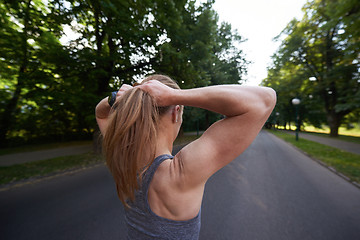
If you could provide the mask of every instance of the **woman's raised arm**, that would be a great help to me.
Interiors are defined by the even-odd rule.
[[[180,171],[181,182],[189,187],[193,187],[193,185],[204,184],[211,175],[229,163],[246,149],[255,138],[265,123],[276,103],[276,92],[270,88],[235,85],[220,85],[184,90],[170,89],[159,82],[151,80],[142,86],[140,86],[144,91],[148,91],[156,100],[161,105],[173,105],[177,104],[202,108],[222,114],[227,117],[219,121],[210,126],[199,139],[191,143],[185,147],[175,156],[174,163],[174,169]]]
[[[111,108],[108,102],[108,97],[107,97],[103,99],[96,105],[95,112],[96,120],[97,122],[102,135],[104,135],[105,134],[108,123],[108,118],[110,111]],[[116,99],[118,99],[123,93],[132,88],[134,88],[132,86],[125,84],[123,84],[116,94]]]

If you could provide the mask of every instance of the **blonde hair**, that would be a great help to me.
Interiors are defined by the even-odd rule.
[[[135,190],[138,190],[144,173],[152,163],[155,157],[157,133],[157,128],[160,116],[169,110],[172,106],[158,107],[151,96],[146,92],[138,88],[134,88],[125,92],[114,104],[109,115],[108,126],[104,135],[103,148],[107,165],[114,179],[118,195],[123,204],[127,207],[129,207],[127,200],[135,201]],[[163,75],[151,75],[143,80],[141,84],[147,81],[155,79],[172,88],[179,89],[179,87],[174,80],[167,76]],[[144,162],[148,164],[144,167],[140,164]]]

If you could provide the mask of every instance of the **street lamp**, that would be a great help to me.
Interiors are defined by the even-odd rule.
[[[300,103],[301,102],[300,99],[296,98],[294,98],[293,100],[292,98],[292,103],[295,107],[295,111],[296,109],[295,113],[296,131],[296,141],[298,141],[299,125],[299,121],[298,106]]]
[[[278,112],[276,112],[275,116],[276,114],[276,129],[278,129],[279,121],[279,117],[280,113]]]

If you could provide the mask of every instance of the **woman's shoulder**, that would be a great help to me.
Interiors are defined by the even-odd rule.
[[[195,189],[188,189],[183,186],[182,183],[181,175],[174,166],[177,160],[175,159],[167,159],[160,164],[154,175],[149,187],[148,198],[149,205],[152,211],[159,216],[173,220],[188,220],[196,217],[200,210],[203,192],[203,189],[199,191],[195,191]]]

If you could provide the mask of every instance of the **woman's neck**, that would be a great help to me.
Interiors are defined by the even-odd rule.
[[[155,151],[156,156],[158,156],[164,154],[171,154],[172,152],[173,145],[173,141],[169,134],[162,134],[160,131],[159,134],[157,138],[156,149],[156,153]]]
[[[172,120],[172,116],[170,112],[169,114],[162,117],[158,126],[157,132],[156,147],[156,156],[158,156],[162,154],[171,154],[172,152],[173,146],[173,142],[175,141],[178,131],[178,124],[175,124]]]

